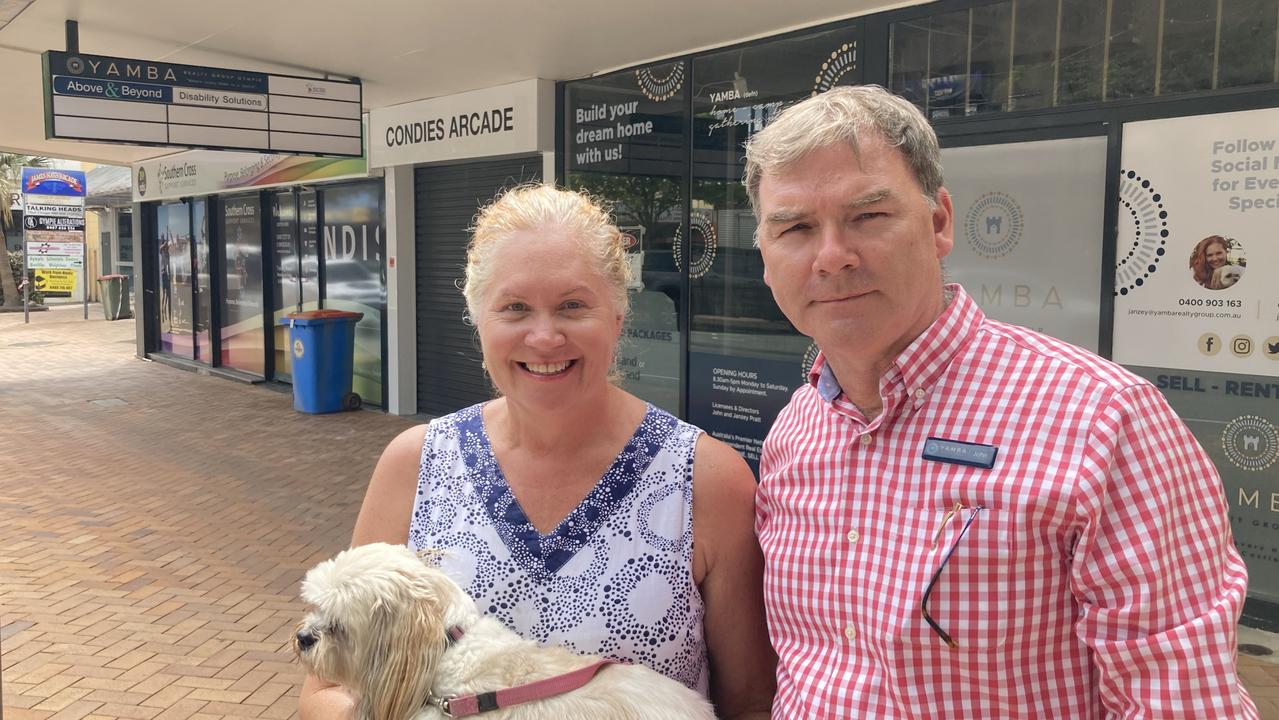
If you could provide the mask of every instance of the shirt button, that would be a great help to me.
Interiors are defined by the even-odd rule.
[[[923,388],[919,388],[914,391],[914,396],[918,399],[922,399],[926,396],[926,392]]]
[[[872,436],[869,434],[863,434],[860,439],[860,443],[864,446],[869,446],[872,442]]]
[[[857,632],[855,628],[851,623],[844,628],[844,634],[847,639],[851,641],[856,639]]]
[[[858,542],[860,538],[858,531],[854,530],[850,530],[847,534],[847,538],[849,542],[854,544]]]

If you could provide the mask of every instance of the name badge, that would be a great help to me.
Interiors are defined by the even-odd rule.
[[[994,465],[998,450],[997,446],[929,437],[925,443],[922,458],[927,460],[991,469]]]

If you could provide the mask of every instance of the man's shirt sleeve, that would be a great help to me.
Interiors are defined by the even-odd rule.
[[[1236,671],[1236,625],[1246,593],[1247,570],[1234,547],[1221,480],[1207,454],[1153,386],[1144,383],[1119,390],[1099,414],[1082,468],[1077,497],[1079,533],[1073,549],[1071,587],[1082,608],[1075,628],[1081,640],[1094,650],[1102,702],[1120,718],[1194,717],[1199,718],[1257,718],[1257,710],[1239,682]]]

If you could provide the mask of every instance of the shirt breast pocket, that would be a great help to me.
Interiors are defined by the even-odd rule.
[[[982,507],[961,506],[958,510],[908,511],[902,514],[912,520],[897,538],[907,556],[915,560],[908,575],[914,580],[903,585],[906,601],[899,606],[903,611],[897,619],[895,637],[897,641],[925,649],[932,647],[944,651],[953,651],[942,636],[943,632],[955,642],[957,649],[983,649],[1000,647],[1006,642],[1016,599],[1010,596],[1016,585],[1013,578],[1020,536],[1016,529],[1015,513]],[[942,632],[930,626],[921,609],[926,596],[928,615]]]

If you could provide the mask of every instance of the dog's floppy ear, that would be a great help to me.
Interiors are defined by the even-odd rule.
[[[358,720],[404,720],[413,717],[426,703],[435,675],[435,667],[445,648],[445,630],[442,623],[443,610],[436,595],[419,592],[412,578],[405,577],[405,589],[396,598],[385,598],[376,604],[369,619],[364,687],[355,715]]]

